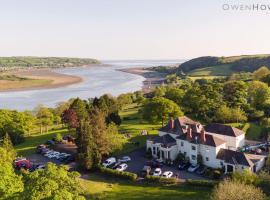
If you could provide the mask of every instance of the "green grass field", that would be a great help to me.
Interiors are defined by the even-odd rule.
[[[43,134],[37,134],[26,137],[24,142],[20,144],[15,146],[15,150],[16,149],[19,156],[27,156],[32,154],[35,152],[36,146],[37,146],[44,143],[48,140],[52,139],[55,135],[55,134],[60,133],[63,135],[65,134],[69,134],[69,131],[66,129],[60,129],[58,130],[53,130]]]
[[[231,65],[221,65],[219,66],[214,66],[202,68],[190,71],[188,74],[189,76],[194,77],[198,77],[219,76],[228,76],[232,74],[233,72],[233,70],[231,70]]]
[[[111,200],[139,200],[143,199],[148,200],[196,200],[198,199],[203,200],[209,199],[211,189],[207,188],[198,187],[194,188],[183,184],[170,186],[152,185],[137,183],[132,183],[122,180],[109,179],[98,174],[90,174],[88,180],[80,179],[81,184],[83,188],[84,192],[88,199]]]
[[[129,152],[137,148],[145,146],[146,142],[146,139],[150,136],[143,136],[142,137],[141,132],[146,129],[149,134],[149,135],[153,135],[157,134],[157,129],[161,128],[161,124],[151,124],[141,119],[141,117],[138,112],[139,112],[139,107],[135,104],[129,104],[131,105],[125,107],[120,113],[120,115],[122,119],[122,123],[120,127],[119,126],[119,131],[124,134],[129,134],[131,137],[127,139],[122,150],[115,152],[115,154],[120,154]],[[139,142],[139,146],[134,145],[135,142]]]

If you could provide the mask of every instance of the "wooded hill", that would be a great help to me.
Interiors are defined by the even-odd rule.
[[[99,61],[95,59],[87,58],[78,58],[58,57],[0,57],[0,67],[4,68],[19,67],[66,67],[71,66],[69,67],[76,66],[82,66],[91,64],[95,64],[99,63]]]
[[[227,73],[232,72],[252,72],[256,70],[262,66],[266,66],[270,69],[270,54],[264,54],[262,55],[246,55],[227,57],[213,57],[209,56],[201,57],[196,58],[183,63],[177,68],[177,73],[183,72],[188,74],[193,71],[196,70],[201,70],[205,68],[218,71],[220,73],[215,75],[227,75]],[[224,74],[221,73],[224,71]]]

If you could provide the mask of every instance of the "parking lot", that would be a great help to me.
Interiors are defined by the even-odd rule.
[[[129,156],[131,159],[131,161],[127,163],[128,165],[127,171],[138,174],[140,174],[141,171],[145,165],[148,160],[148,159],[145,158],[145,148],[141,148],[130,153],[122,155],[123,156]],[[171,171],[181,179],[185,179],[202,180],[206,180],[206,178],[195,173],[190,173],[184,170],[180,171],[177,167],[178,166],[167,166],[165,165],[161,168],[163,172],[166,171]]]

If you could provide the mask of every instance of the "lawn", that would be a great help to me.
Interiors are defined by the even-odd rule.
[[[129,199],[138,200],[142,199],[153,200],[180,200],[198,200],[196,199],[204,200],[209,199],[209,195],[211,190],[208,188],[198,187],[194,188],[183,184],[179,185],[168,186],[141,184],[143,183],[132,183],[122,180],[108,179],[99,174],[90,174],[87,179],[80,179],[83,188],[88,199],[98,199],[103,200],[107,199],[112,200],[124,200]]]
[[[231,70],[231,65],[220,65],[218,66],[214,66],[202,68],[196,69],[189,72],[188,75],[192,77],[198,77],[217,76],[228,76],[232,74],[233,72],[233,70]]]
[[[123,148],[122,150],[115,152],[115,154],[120,154],[129,152],[137,148],[139,148],[145,146],[146,142],[146,140],[149,136],[142,136],[141,133],[144,129],[148,132],[150,136],[152,135],[157,135],[158,129],[161,128],[161,124],[151,124],[142,120],[142,119],[139,113],[139,109],[140,107],[136,104],[131,104],[127,106],[120,112],[120,115],[122,119],[122,123],[120,127],[119,126],[119,131],[123,134],[129,134],[131,138],[127,138]],[[136,142],[138,142],[139,146],[135,145]]]
[[[19,156],[27,156],[33,154],[37,145],[42,144],[48,140],[53,139],[51,138],[55,136],[55,134],[60,133],[63,135],[65,134],[69,134],[69,131],[66,129],[61,129],[57,130],[53,130],[43,134],[37,134],[26,137],[24,142],[16,146],[15,147]]]

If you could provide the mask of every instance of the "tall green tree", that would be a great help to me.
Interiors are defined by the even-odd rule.
[[[162,126],[163,125],[165,120],[167,120],[171,117],[178,117],[183,115],[183,112],[181,111],[179,106],[174,102],[168,99],[160,97],[155,97],[155,98],[148,100],[143,106],[142,110],[143,118],[147,121],[154,122],[152,123],[157,123],[162,122]]]
[[[230,81],[226,83],[225,82],[223,89],[223,93],[225,102],[226,102],[229,107],[239,107],[243,108],[246,106],[247,102],[247,85],[245,82],[241,81]]]
[[[63,166],[58,166],[52,163],[48,163],[45,170],[37,170],[31,173],[25,175],[24,179],[25,187],[23,194],[21,195],[22,199],[28,200],[49,199],[55,199],[64,200],[64,199],[68,200],[85,199],[81,194],[81,190],[80,185],[78,181],[80,174],[77,172],[68,172],[67,167]]]
[[[77,129],[77,133],[78,159],[81,165],[82,166],[87,169],[91,169],[97,167],[100,163],[104,155],[108,155],[112,150],[110,144],[107,134],[107,129],[103,112],[96,108],[90,112],[89,116],[89,120],[82,120],[79,127]]]
[[[43,131],[43,127],[45,127],[46,132],[48,132],[48,126],[52,125],[53,123],[53,114],[49,108],[41,106],[42,107],[39,107],[36,115],[38,122],[38,123],[40,127],[40,133],[44,132]]]
[[[270,89],[267,84],[259,81],[253,81],[249,83],[248,92],[248,98],[250,105],[256,109],[262,109],[266,103],[269,103],[270,97]]]

